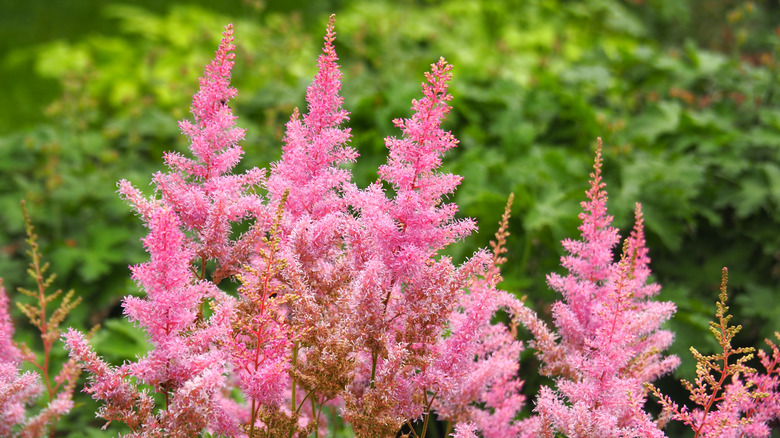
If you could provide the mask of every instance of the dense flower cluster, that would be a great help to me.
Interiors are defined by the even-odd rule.
[[[545,386],[541,389],[535,410],[540,414],[545,436],[553,436],[553,432],[563,432],[566,436],[637,437],[664,436],[643,410],[647,391],[644,385],[673,370],[680,361],[675,357],[663,357],[661,352],[669,347],[673,339],[672,333],[658,329],[675,311],[674,303],[649,301],[661,289],[655,284],[648,284],[649,262],[645,245],[641,208],[637,203],[635,228],[623,245],[623,251],[618,262],[613,261],[613,251],[619,240],[618,230],[610,226],[612,218],[607,215],[606,194],[601,177],[601,147],[599,143],[587,202],[582,203],[583,211],[580,215],[582,240],[566,240],[562,243],[569,255],[562,258],[562,264],[569,272],[567,276],[548,275],[549,286],[563,295],[554,305],[551,312],[561,340],[552,351],[541,351],[541,356],[550,375],[556,377],[557,392]]]
[[[119,193],[134,206],[149,231],[143,242],[150,259],[130,269],[143,294],[123,299],[124,314],[145,332],[152,349],[136,361],[113,367],[94,352],[85,335],[72,329],[63,335],[73,361],[78,361],[91,379],[84,390],[103,403],[98,417],[127,424],[130,437],[191,437],[206,433],[244,437],[315,437],[328,434],[327,411],[339,413],[359,437],[425,436],[432,416],[448,423],[454,437],[663,437],[664,433],[644,409],[651,382],[677,367],[678,358],[664,355],[674,336],[660,326],[675,313],[674,303],[653,301],[661,287],[648,281],[650,273],[641,209],[637,203],[635,226],[616,258],[619,234],[607,212],[599,142],[589,190],[583,208],[580,240],[564,240],[566,275],[549,274],[548,285],[562,296],[552,307],[552,328],[515,296],[499,289],[512,197],[508,203],[491,252],[479,251],[460,266],[441,251],[476,230],[470,219],[456,219],[457,205],[446,200],[461,182],[460,176],[439,172],[444,154],[459,142],[440,126],[449,112],[451,66],[443,59],[432,65],[410,118],[394,120],[401,136],[387,138],[388,161],[378,169],[378,181],[358,189],[347,166],[359,156],[349,145],[351,131],[343,126],[350,116],[342,107],[341,80],[331,16],[316,76],[306,92],[307,111],[295,110],[286,127],[282,157],[266,171],[254,168],[240,174],[232,173],[244,154],[239,142],[245,138],[228,103],[237,93],[229,84],[234,61],[233,28],[227,25],[214,60],[207,66],[191,109],[193,120],[180,122],[180,130],[190,139],[191,158],[174,152],[164,155],[168,171],[154,174],[155,195],[147,197],[126,180],[119,183]],[[705,420],[721,387],[726,394],[716,415],[747,436],[767,436],[767,426],[780,412],[778,348],[770,343],[773,355],[760,354],[766,373],[740,366],[725,374],[733,378],[708,396],[709,369],[702,370],[692,400],[707,407],[691,413],[660,396],[671,416],[715,437]],[[24,419],[24,404],[40,390],[35,374],[18,374],[21,354],[10,338],[13,333],[4,290],[0,289],[0,435],[10,435]],[[528,419],[519,419],[526,402],[519,373],[519,357],[525,346],[517,338],[521,324],[530,332],[543,375],[553,378],[555,387],[542,386]],[[731,343],[721,304],[719,310],[723,343]],[[239,283],[238,293],[228,293],[230,281]],[[57,414],[70,408],[68,395]]]
[[[0,436],[10,436],[14,426],[22,423],[25,417],[25,404],[39,394],[41,389],[37,376],[32,373],[26,373],[20,376],[19,365],[21,358],[21,353],[11,340],[14,330],[8,309],[9,300],[4,287],[0,281]]]
[[[165,158],[170,171],[153,177],[159,197],[146,198],[128,182],[121,181],[119,192],[135,206],[150,231],[144,242],[151,261],[132,268],[134,278],[146,294],[124,299],[125,315],[146,331],[153,350],[136,362],[113,367],[101,362],[77,331],[66,335],[71,355],[82,361],[93,377],[86,390],[105,403],[99,415],[108,420],[122,420],[130,426],[132,436],[189,435],[205,430],[229,435],[270,436],[307,436],[326,427],[322,408],[337,407],[359,436],[390,436],[418,419],[426,423],[433,412],[455,424],[465,424],[489,436],[505,436],[507,430],[524,431],[514,419],[523,405],[517,373],[521,345],[506,325],[490,323],[498,308],[523,304],[498,288],[497,258],[481,252],[459,267],[438,252],[476,229],[473,221],[453,219],[458,207],[442,200],[458,186],[461,177],[437,172],[443,153],[457,145],[457,139],[439,127],[449,111],[447,86],[451,68],[442,58],[426,76],[422,98],[413,102],[413,117],[394,121],[403,136],[387,139],[388,162],[379,169],[380,180],[364,189],[356,188],[344,164],[356,160],[357,152],[347,145],[351,131],[340,126],[349,118],[339,94],[341,75],[334,46],[335,32],[330,21],[314,81],[307,91],[308,112],[295,111],[287,126],[282,157],[267,174],[256,168],[238,176],[231,172],[243,154],[238,142],[244,137],[227,103],[236,93],[228,84],[233,61],[232,28],[228,27],[214,61],[209,65],[193,102],[194,121],[179,124],[189,138],[193,159],[169,152]],[[164,406],[155,406],[152,399],[133,382],[148,385],[164,397]],[[233,297],[220,288],[221,281],[240,280],[239,297]],[[251,224],[245,233],[234,238],[233,227],[244,220]],[[244,404],[225,396],[233,387],[242,391]]]

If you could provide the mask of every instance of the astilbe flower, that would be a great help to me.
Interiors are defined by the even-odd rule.
[[[523,421],[514,421],[525,403],[525,398],[520,392],[523,382],[518,378],[519,356],[523,346],[516,338],[517,321],[512,321],[509,327],[503,324],[491,324],[491,320],[498,310],[503,309],[513,316],[516,309],[524,307],[523,303],[497,287],[502,280],[498,266],[507,261],[504,257],[508,223],[513,196],[510,196],[495,241],[491,243],[493,254],[483,275],[475,277],[466,292],[458,296],[458,307],[451,313],[447,328],[450,334],[435,346],[437,356],[430,371],[439,374],[436,389],[437,399],[433,406],[439,418],[455,424],[456,436],[469,436],[467,430],[480,431],[485,438],[531,437],[537,426],[534,418]]]
[[[552,436],[556,431],[572,437],[664,436],[643,410],[647,391],[645,384],[673,370],[679,361],[675,356],[665,357],[661,354],[673,341],[672,333],[659,328],[675,311],[674,303],[650,301],[650,297],[658,293],[659,285],[646,283],[650,272],[643,232],[641,209],[637,203],[635,228],[625,243],[619,262],[613,262],[613,251],[619,240],[618,230],[611,226],[612,217],[607,214],[605,186],[601,178],[601,145],[600,140],[589,189],[580,215],[582,240],[564,240],[563,245],[569,254],[562,258],[562,266],[568,270],[566,277],[551,273],[547,278],[550,287],[562,294],[562,298],[553,305],[553,319],[561,340],[554,351],[540,351],[539,356],[545,363],[542,371],[556,378],[557,391],[546,386],[541,388],[535,410],[540,416],[542,436]]]
[[[403,131],[403,138],[386,138],[389,154],[387,163],[379,168],[379,177],[392,186],[395,195],[389,199],[380,180],[352,196],[352,202],[358,214],[359,226],[350,240],[353,269],[361,273],[353,284],[357,291],[348,311],[358,319],[360,330],[358,341],[362,344],[357,355],[356,376],[348,387],[344,397],[346,404],[345,415],[360,436],[384,436],[393,433],[401,424],[428,414],[436,397],[435,388],[439,383],[439,374],[431,367],[437,355],[436,346],[442,340],[447,322],[457,303],[457,297],[474,273],[479,272],[483,257],[476,257],[459,268],[447,257],[437,255],[441,249],[470,233],[476,227],[472,220],[455,220],[456,204],[443,202],[443,197],[453,192],[461,180],[459,176],[437,172],[443,153],[457,145],[457,140],[440,126],[449,110],[447,84],[451,77],[451,67],[441,58],[426,75],[422,99],[413,101],[414,115],[409,119],[398,119],[393,122]]]
[[[348,112],[342,108],[343,98],[339,95],[342,77],[334,44],[336,34],[334,30],[335,16],[332,15],[327,26],[323,51],[318,60],[318,69],[313,82],[307,89],[306,96],[309,111],[302,116],[296,108],[286,127],[282,158],[272,166],[267,185],[269,197],[272,202],[278,202],[286,195],[283,211],[285,227],[292,228],[297,223],[304,223],[308,220],[322,220],[326,215],[344,213],[346,206],[346,201],[341,193],[351,180],[351,172],[339,166],[356,160],[358,153],[347,144],[351,137],[350,129],[340,127],[348,118]]]
[[[742,327],[730,325],[732,315],[728,314],[727,297],[728,270],[723,268],[715,321],[710,321],[710,329],[722,349],[722,353],[703,355],[693,347],[689,348],[697,361],[696,378],[693,383],[683,379],[682,384],[690,393],[690,400],[700,407],[691,410],[686,406],[681,406],[650,384],[650,388],[666,411],[671,414],[670,419],[684,423],[694,431],[695,437],[752,438],[766,438],[770,436],[769,423],[780,418],[780,350],[772,341],[766,340],[772,353],[770,357],[761,349],[758,354],[765,372],[760,372],[746,364],[753,358],[754,347],[732,347],[732,340]],[[780,334],[775,334],[780,340]]]
[[[164,395],[166,406],[159,418],[163,429],[169,433],[191,433],[209,426],[219,430],[225,424],[214,424],[224,420],[225,413],[221,411],[219,398],[222,383],[214,380],[223,374],[226,357],[224,352],[214,344],[225,340],[230,330],[232,304],[212,283],[196,278],[191,269],[195,256],[188,246],[178,218],[173,209],[163,204],[151,214],[148,226],[151,232],[143,241],[151,257],[150,261],[132,268],[133,277],[146,292],[146,298],[127,296],[123,303],[125,313],[129,319],[145,329],[153,349],[136,363],[125,365],[130,375],[151,386]],[[198,419],[177,414],[177,410],[188,403],[192,396],[202,400],[203,413]],[[210,318],[206,322],[200,312],[205,299],[214,299],[217,303]],[[193,386],[202,392],[197,394]]]
[[[71,355],[84,362],[93,374],[93,382],[86,390],[107,404],[101,411],[109,421],[129,412],[137,412],[129,424],[136,436],[191,436],[205,429],[231,434],[238,432],[234,405],[223,397],[230,360],[227,350],[219,347],[230,340],[236,311],[236,301],[215,286],[222,278],[237,273],[263,232],[251,231],[234,240],[230,239],[232,223],[254,218],[256,229],[263,229],[265,210],[259,196],[251,188],[263,179],[263,173],[255,168],[242,175],[230,174],[244,153],[238,144],[245,132],[235,126],[235,119],[227,103],[237,92],[228,84],[233,63],[233,28],[228,24],[214,59],[206,68],[200,89],[193,99],[192,111],[195,122],[182,121],[179,126],[189,138],[194,160],[175,153],[166,154],[165,159],[172,172],[155,174],[154,181],[162,197],[147,199],[127,181],[120,181],[119,192],[134,205],[150,230],[144,242],[151,261],[132,267],[133,277],[146,293],[146,297],[127,296],[123,303],[125,314],[147,332],[153,350],[136,362],[112,368],[90,356],[82,338],[74,332],[68,338]],[[150,398],[128,383],[123,395],[104,390],[107,380],[115,383],[132,377],[164,396],[165,405],[155,413]],[[215,260],[217,267],[209,279],[206,267],[209,260]],[[205,318],[204,309],[211,306],[211,317]]]
[[[199,263],[196,275],[202,280],[206,278],[206,263],[211,260],[216,261],[217,267],[211,275],[214,283],[233,275],[250,254],[261,235],[271,221],[259,195],[255,194],[255,187],[265,180],[263,169],[253,168],[242,174],[230,173],[244,154],[238,142],[244,139],[245,130],[235,126],[235,118],[228,103],[238,92],[230,86],[231,70],[234,64],[233,28],[228,24],[213,61],[205,67],[205,76],[200,79],[200,88],[193,98],[192,113],[195,121],[182,120],[179,124],[181,130],[190,140],[189,148],[195,158],[188,158],[178,153],[168,151],[164,158],[171,171],[167,173],[158,172],[152,179],[162,198],[148,200],[125,179],[119,182],[119,193],[133,204],[144,220],[148,221],[152,213],[163,202],[175,211],[183,230],[194,235],[187,245]],[[231,240],[232,223],[254,220],[255,229]]]
[[[224,385],[226,354],[215,346],[215,342],[223,341],[229,331],[231,304],[227,299],[215,306],[213,315],[206,321],[199,313],[201,302],[208,298],[220,298],[214,284],[195,279],[191,266],[194,256],[186,246],[186,237],[180,229],[180,223],[172,208],[162,203],[151,212],[147,225],[151,231],[143,241],[151,256],[151,261],[132,268],[134,278],[146,292],[146,298],[127,296],[123,303],[125,314],[146,331],[152,350],[136,362],[111,367],[100,360],[89,347],[83,335],[73,330],[66,337],[71,356],[79,360],[90,374],[92,382],[85,388],[94,398],[105,402],[98,415],[109,421],[120,420],[130,425],[132,436],[192,436],[207,428],[223,432],[234,432],[235,425],[229,420],[221,405],[221,391]],[[131,377],[144,384],[149,385],[164,398],[164,406],[156,413],[151,398],[129,381]]]
[[[25,405],[29,403],[40,394],[41,388],[38,376],[31,371],[20,375],[19,366],[21,359],[21,353],[12,340],[14,329],[8,308],[9,300],[1,279],[0,280],[0,436],[12,436],[14,426],[21,424],[25,421]]]
[[[386,139],[390,158],[379,170],[381,180],[362,191],[356,188],[345,165],[358,156],[347,144],[352,134],[340,125],[349,118],[339,95],[341,75],[334,46],[335,33],[331,16],[316,77],[307,91],[308,112],[302,116],[296,110],[288,124],[282,159],[273,165],[267,181],[256,168],[238,177],[229,173],[243,154],[237,143],[243,136],[226,102],[236,94],[228,83],[232,64],[232,29],[228,27],[214,61],[209,65],[193,104],[194,123],[181,122],[182,131],[190,137],[194,160],[172,153],[165,155],[171,173],[159,173],[153,178],[161,197],[148,199],[124,180],[118,191],[135,206],[150,230],[144,242],[152,260],[133,268],[133,276],[147,296],[125,298],[125,315],[146,330],[153,349],[137,362],[113,367],[96,357],[81,334],[71,331],[66,337],[72,356],[81,360],[93,377],[86,390],[106,403],[99,413],[104,419],[126,421],[135,436],[194,435],[205,429],[229,435],[274,436],[306,436],[324,432],[323,407],[340,408],[359,436],[389,436],[424,416],[426,423],[435,405],[468,435],[467,421],[487,436],[498,436],[500,426],[520,430],[513,418],[522,404],[516,359],[522,347],[508,327],[489,324],[498,308],[527,311],[520,301],[497,289],[497,262],[482,251],[460,267],[438,252],[476,229],[473,220],[454,220],[457,206],[442,199],[454,191],[461,177],[437,172],[443,154],[458,142],[440,126],[449,109],[447,88],[451,67],[442,58],[426,76],[422,99],[413,101],[413,117],[394,121],[404,137]],[[241,281],[238,298],[231,298],[216,286],[228,276]],[[162,394],[166,405],[156,408],[151,397],[132,382],[131,377]],[[230,238],[233,223],[253,220],[250,229],[236,240]],[[234,385],[244,393],[246,407],[222,395]],[[467,409],[466,415],[452,406],[457,403],[485,403],[487,410]],[[266,204],[252,189],[264,183],[269,195]],[[463,350],[466,359],[447,364],[447,355]],[[474,388],[461,387],[462,379],[481,378]],[[394,196],[388,198],[382,181],[392,186]],[[217,266],[209,273],[210,260]]]
[[[343,99],[339,96],[341,75],[334,46],[334,19],[332,15],[327,27],[323,51],[318,60],[318,73],[307,91],[308,111],[302,115],[296,109],[287,125],[282,158],[272,165],[266,185],[268,192],[268,210],[275,209],[271,226],[253,246],[253,256],[239,274],[242,281],[240,310],[243,333],[229,346],[234,352],[237,373],[251,397],[250,416],[252,420],[249,432],[269,436],[306,436],[319,425],[318,417],[324,404],[334,399],[345,384],[349,367],[349,343],[343,332],[343,298],[338,292],[348,283],[343,245],[345,232],[351,220],[344,195],[352,174],[339,166],[355,159],[357,153],[347,145],[350,130],[339,127],[349,115],[341,106]],[[257,376],[251,386],[248,377]]]

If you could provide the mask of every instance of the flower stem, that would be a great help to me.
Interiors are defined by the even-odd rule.
[[[292,353],[292,357],[291,380],[292,380],[291,409],[293,413],[297,412],[296,403],[296,388],[295,369],[297,365],[297,361],[299,342],[295,341]],[[288,437],[292,438],[294,432],[292,426]]]
[[[255,425],[257,412],[256,411],[255,401],[253,398],[251,406],[251,416],[249,430],[250,428],[249,437],[254,437],[254,427]]]
[[[372,363],[370,381],[370,388],[374,389],[375,385],[375,377],[376,369],[378,358],[378,352],[374,351],[373,350],[371,354],[372,356]]]
[[[435,399],[436,395],[435,392],[431,397],[429,402],[427,398],[427,394],[424,394],[424,400],[426,404],[426,408],[424,414],[425,418],[420,436],[420,438],[424,438],[426,435],[429,422],[430,416],[431,407]]]
[[[312,409],[312,414],[314,417],[315,424],[314,431],[314,438],[319,438],[318,432],[319,430],[319,413],[318,413],[314,397],[313,396],[310,400],[311,405]]]

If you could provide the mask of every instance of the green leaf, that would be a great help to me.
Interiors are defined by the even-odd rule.
[[[674,101],[660,101],[651,106],[647,110],[631,121],[627,131],[631,136],[645,144],[652,144],[663,134],[673,132],[676,130],[679,124],[682,109],[680,104]]]
[[[103,324],[104,328],[96,333],[92,340],[95,350],[99,352],[112,362],[127,360],[131,360],[149,351],[150,347],[143,332],[128,321],[124,319],[108,319]]]

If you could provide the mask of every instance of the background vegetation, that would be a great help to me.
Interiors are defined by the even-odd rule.
[[[70,324],[83,328],[101,321],[104,328],[94,339],[97,349],[116,363],[145,351],[144,336],[121,320],[120,298],[137,292],[126,266],[143,260],[141,223],[115,194],[115,182],[124,177],[142,187],[162,165],[162,151],[187,149],[175,121],[185,117],[204,64],[211,58],[225,23],[235,23],[238,51],[233,85],[240,91],[233,107],[247,131],[245,166],[265,166],[279,157],[283,127],[294,107],[303,105],[305,88],[313,76],[328,14],[336,12],[337,48],[344,71],[344,96],[361,159],[353,170],[361,187],[374,180],[377,165],[384,161],[383,137],[396,134],[390,120],[406,115],[428,65],[443,56],[455,66],[453,113],[448,125],[462,145],[445,160],[449,169],[466,177],[455,198],[465,216],[477,217],[483,231],[452,251],[460,259],[488,243],[510,191],[516,194],[504,288],[528,297],[529,304],[543,315],[555,297],[545,284],[545,274],[559,269],[560,239],[575,235],[596,137],[604,138],[609,207],[622,231],[630,229],[634,201],[643,203],[655,279],[664,287],[660,298],[677,302],[678,312],[670,326],[677,334],[674,350],[684,361],[677,374],[664,383],[674,392],[675,378],[693,376],[693,362],[687,347],[715,348],[706,326],[713,316],[721,266],[728,266],[735,318],[745,326],[739,345],[758,345],[780,327],[780,63],[780,7],[777,1],[711,0],[455,0],[207,1],[0,1],[0,249],[0,273],[13,296],[16,286],[29,286],[20,199],[26,199],[46,257],[59,275],[55,287],[75,290],[85,301],[74,312]],[[92,414],[94,408],[87,399],[59,428],[101,436]],[[21,326],[16,336],[34,346],[31,332]],[[531,371],[536,367],[529,353],[521,367]],[[525,389],[531,393],[539,382],[532,378]]]

